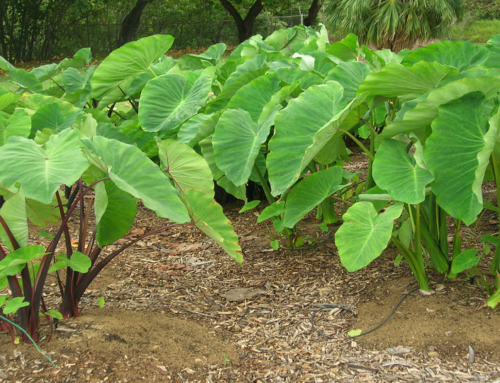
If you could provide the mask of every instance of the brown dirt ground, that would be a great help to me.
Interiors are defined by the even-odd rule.
[[[0,333],[0,382],[241,382],[429,382],[448,381],[471,382],[500,382],[500,314],[484,306],[488,296],[483,288],[465,283],[442,283],[432,286],[434,294],[425,297],[416,291],[404,301],[391,319],[378,330],[354,341],[346,337],[348,331],[355,329],[370,330],[386,318],[406,292],[416,287],[409,269],[404,263],[394,266],[395,250],[390,247],[364,270],[350,274],[341,265],[333,241],[333,235],[318,247],[307,251],[272,251],[265,247],[246,247],[243,266],[238,265],[210,240],[193,227],[183,226],[148,238],[115,259],[92,284],[83,299],[81,317],[62,321],[51,336],[50,326],[42,326],[40,347],[56,364],[55,368],[29,343],[14,345],[6,332]],[[266,227],[257,223],[253,211],[238,214],[241,204],[226,206],[225,212],[234,225],[242,246],[269,244],[270,240]],[[471,228],[463,228],[464,237],[479,248],[478,237],[483,234],[497,234],[498,215],[486,211],[475,233]],[[141,208],[128,240],[165,224],[164,220]],[[311,328],[311,313],[324,303],[345,305],[358,315],[335,309],[318,313],[315,319],[317,329],[335,338],[326,340]],[[249,288],[258,296],[241,302],[230,302],[223,296],[233,288]],[[311,214],[300,228],[305,234],[318,235],[315,217]],[[45,299],[49,308],[57,308],[56,285],[51,282]],[[489,278],[487,271],[491,258],[482,260],[480,272]],[[96,299],[105,296],[105,307],[99,309]],[[494,191],[487,183],[484,194],[489,198]],[[440,275],[430,273],[432,281],[441,282]],[[33,243],[39,243],[33,231],[30,236]],[[351,171],[360,166],[354,160]]]

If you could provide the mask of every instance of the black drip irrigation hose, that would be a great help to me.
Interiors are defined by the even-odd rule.
[[[380,324],[368,331],[358,335],[354,336],[347,335],[346,337],[341,337],[329,336],[325,334],[318,330],[314,324],[314,319],[317,313],[322,311],[329,310],[337,308],[343,311],[349,312],[355,316],[357,316],[357,313],[350,309],[346,305],[338,304],[324,304],[318,309],[313,311],[310,321],[312,329],[321,336],[330,339],[354,339],[366,335],[375,331],[385,324],[392,316],[405,299],[414,292],[421,288],[418,287],[405,294],[392,311]],[[474,277],[467,280],[448,281],[436,282],[428,285],[431,286],[439,284],[454,283],[469,283],[474,286]]]
[[[315,245],[309,247],[293,248],[288,248],[280,246],[277,250],[281,249],[289,251],[306,251],[314,249],[319,247],[325,243],[329,238],[330,236],[330,232],[328,232],[326,238],[320,242]],[[242,248],[242,252],[245,256],[245,249],[250,248],[257,247],[272,248],[272,246],[268,245],[247,245]]]

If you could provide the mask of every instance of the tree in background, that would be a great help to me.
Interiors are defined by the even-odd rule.
[[[462,17],[463,0],[429,0],[425,1],[417,0],[329,0],[326,10],[327,18],[326,22],[330,31],[339,31],[345,33],[355,33],[363,42],[374,43],[381,47],[396,51],[411,47],[418,41],[424,41],[434,38],[441,38],[447,35],[453,23]]]
[[[35,48],[46,56],[51,56],[52,52],[51,40],[55,39],[62,31],[58,28],[68,9],[76,0],[0,0],[0,27],[1,55],[8,60],[15,62],[26,61],[31,61],[34,57]]]
[[[307,17],[304,20],[304,25],[307,26],[315,26],[317,21],[317,18],[323,2],[322,0],[313,0],[309,8]]]
[[[220,4],[224,7],[234,20],[238,30],[238,37],[240,43],[253,36],[255,21],[264,8],[274,14],[290,7],[293,3],[297,3],[297,1],[285,0],[232,0],[219,0]],[[311,2],[310,0],[305,3],[310,4],[308,15],[304,21],[305,26],[314,26],[316,23],[317,17],[322,4],[322,0],[314,0]]]
[[[155,0],[137,0],[135,5],[122,21],[118,45],[121,46],[127,43],[136,39],[136,34],[140,24],[142,14],[147,5]]]

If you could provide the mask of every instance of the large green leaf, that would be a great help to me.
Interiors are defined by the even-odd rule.
[[[11,64],[2,56],[0,56],[0,69],[4,70],[5,71],[9,71],[15,68],[12,64]]]
[[[232,98],[239,89],[253,80],[265,74],[269,69],[268,67],[263,67],[258,69],[244,73],[241,77],[239,77],[233,82],[229,85],[226,85],[221,93],[217,97],[217,98],[208,104],[205,113],[213,113],[226,108],[227,105]]]
[[[125,81],[142,72],[147,69],[163,55],[173,44],[174,38],[169,35],[155,35],[143,38],[137,41],[128,43],[112,52],[98,67],[93,76],[91,81],[93,98],[100,99],[105,95],[119,86]]]
[[[159,155],[162,166],[173,180],[180,195],[183,196],[188,188],[192,188],[201,189],[206,195],[214,197],[214,184],[211,170],[205,159],[197,153],[190,147],[179,141],[169,139],[158,142]]]
[[[249,72],[253,72],[266,66],[266,55],[262,54],[254,57],[246,61],[242,64],[237,67],[235,71],[231,73],[231,74],[224,84],[226,87],[230,85]]]
[[[4,93],[0,95],[0,111],[2,111],[9,114],[13,114],[18,102],[20,95],[15,94],[11,92],[7,92],[9,93]]]
[[[176,65],[182,70],[194,70],[203,69],[209,66],[216,65],[221,60],[222,56],[226,49],[226,45],[222,43],[218,43],[210,47],[203,53],[199,55],[185,55],[181,57],[177,60]]]
[[[358,93],[369,91],[371,96],[396,97],[407,95],[412,95],[416,97],[424,93],[437,86],[444,78],[458,74],[458,69],[451,67],[442,65],[438,63],[433,63],[421,61],[410,67],[405,66],[397,63],[392,63],[384,67],[381,71],[369,73],[359,87]]]
[[[47,222],[51,222],[53,223],[57,222],[60,217],[60,212],[57,206],[57,200],[52,202],[51,204],[44,204],[38,201],[31,199],[26,199],[26,214],[28,219],[35,225],[41,227],[45,227]],[[56,197],[54,195],[54,200]]]
[[[193,128],[193,125],[189,124],[185,127],[186,123],[182,125],[178,133],[177,139],[182,142],[187,144],[189,146],[193,147],[201,141],[205,139],[213,134],[216,126],[220,117],[221,113],[213,113],[215,114],[210,114],[208,119],[200,118],[197,116],[206,116],[198,114],[192,117],[187,123],[196,118],[197,121],[203,120],[196,129],[196,131],[189,129]],[[191,135],[195,132],[194,136]]]
[[[166,74],[149,81],[142,92],[141,105],[139,112],[139,120],[144,130],[151,132],[164,131],[173,129],[189,118],[196,114],[200,108],[204,105],[210,91],[212,80],[208,75],[200,76],[189,90],[188,85],[188,80],[183,76],[176,74]]]
[[[275,31],[264,40],[267,44],[271,46],[277,51],[279,51],[286,47],[289,41],[293,39],[298,31],[292,28],[282,29]]]
[[[280,78],[275,74],[270,73],[266,76],[259,77],[239,89],[231,99],[227,106],[228,109],[240,109],[248,112],[254,122],[257,122],[265,106],[270,101],[274,94],[280,90]]]
[[[71,68],[82,69],[85,65],[89,64],[92,58],[91,49],[89,48],[82,48],[75,53],[72,60],[67,58],[63,60],[59,63],[59,67],[63,69]]]
[[[193,116],[187,121],[183,123],[178,132],[177,136],[177,140],[189,145],[191,141],[195,138],[201,126],[209,119],[215,115],[213,114],[201,114],[201,113]],[[212,130],[209,135],[214,133]]]
[[[250,177],[255,160],[259,152],[260,147],[266,140],[269,135],[270,127],[273,123],[276,115],[281,108],[280,104],[275,109],[271,116],[260,125],[254,120],[249,112],[241,109],[229,109],[222,114],[216,127],[212,141],[216,164],[236,186],[244,185]]]
[[[18,69],[14,68],[9,71],[9,77],[12,82],[17,85],[21,88],[29,90],[34,93],[39,93],[43,92],[43,88],[41,82],[37,79],[35,75],[22,69]]]
[[[133,78],[133,80],[125,96],[127,98],[134,97],[139,97],[145,85],[152,79],[158,76],[168,73],[170,69],[174,66],[175,60],[171,57],[161,56],[157,63],[153,63],[150,67]]]
[[[499,34],[492,36],[488,41],[485,47],[489,52],[488,59],[485,63],[484,66],[491,68],[500,68],[500,34]]]
[[[43,82],[49,79],[54,77],[58,72],[58,65],[54,63],[52,63],[35,68],[29,73],[33,74],[38,80],[38,81]]]
[[[0,215],[8,226],[19,246],[27,246],[28,240],[28,224],[26,214],[26,204],[23,190],[20,187],[19,191],[6,200],[0,210]],[[13,251],[14,247],[7,235],[7,234],[2,225],[0,225],[0,238],[2,242],[9,250]]]
[[[8,119],[0,114],[0,146],[4,145],[9,137],[13,136],[17,136],[27,138],[29,137],[31,130],[31,119],[24,109],[16,109],[13,115]]]
[[[225,217],[221,206],[214,201],[213,197],[207,195],[200,190],[194,189],[186,189],[186,199],[189,212],[196,226],[216,242],[220,246],[225,250],[227,254],[239,263],[241,263],[243,258],[240,247],[238,244],[238,237],[235,233],[230,221]]]
[[[485,47],[481,47],[466,41],[440,41],[424,47],[417,48],[405,56],[401,64],[408,66],[412,66],[422,61],[439,63],[443,65],[455,67],[462,71],[470,67],[483,65],[488,57],[488,51]]]
[[[313,159],[319,156],[321,160],[329,160],[323,164],[328,164],[335,160],[336,156],[331,157],[334,152],[342,153],[342,149],[338,144],[339,129],[349,130],[359,121],[358,108],[366,98],[367,93],[361,94],[347,105],[342,88],[337,82],[331,81],[324,85],[312,87],[290,103],[276,118],[275,127],[276,132],[269,144],[270,153],[267,160],[270,180],[273,195],[280,194],[289,187],[298,179],[299,175]],[[317,112],[312,115],[311,110]]]
[[[476,91],[482,91],[485,95],[486,99],[496,96],[500,88],[500,77],[482,77],[478,78],[468,78],[457,80],[445,85],[440,88],[431,90],[426,98],[418,103],[414,108],[407,111],[403,116],[402,120],[393,122],[384,129],[380,136],[382,138],[386,138],[393,137],[399,134],[413,132],[417,133],[430,126],[433,120],[439,115],[438,108],[442,105],[450,101],[461,97],[468,93]],[[418,138],[424,138],[422,134]]]
[[[350,101],[356,97],[356,93],[360,85],[366,77],[371,71],[368,65],[357,61],[352,61],[350,62],[342,62],[329,72],[327,77],[325,78],[325,82],[332,80],[339,82],[344,87],[346,99]]]
[[[435,179],[432,189],[437,198],[437,203],[453,217],[461,220],[467,225],[473,224],[483,207],[481,187],[485,172],[500,129],[500,113],[495,114],[488,122],[483,114],[485,98],[481,92],[473,92],[439,107],[439,115],[432,124],[432,133],[427,140],[424,155],[425,161],[430,172],[434,175]]]
[[[342,218],[344,222],[335,235],[335,243],[338,249],[339,255],[342,263],[349,272],[354,272],[366,266],[373,260],[379,256],[386,247],[391,237],[393,226],[393,221],[400,216],[403,208],[403,203],[398,203],[390,207],[383,213],[378,215],[372,203],[368,202],[358,202],[349,208]]]
[[[213,145],[212,144],[212,135],[199,142],[200,147],[204,158],[208,164],[212,173],[214,179],[220,187],[221,187],[228,193],[232,195],[241,200],[246,201],[246,188],[244,184],[238,187],[225,176],[223,171],[219,169],[215,162]]]
[[[361,52],[358,43],[358,37],[351,33],[345,37],[342,41],[337,42],[331,45],[326,49],[326,53],[337,57],[344,61],[348,61],[353,59],[356,60],[361,56]]]
[[[337,114],[341,112],[347,105],[342,86],[334,80],[322,85],[313,86],[289,102],[288,106],[280,112],[275,121],[275,134],[269,143],[270,152],[267,159],[270,180],[273,195],[279,195],[298,179],[301,172],[309,163],[304,164],[302,160],[306,151],[313,143],[313,136],[326,125],[331,124]]]
[[[310,161],[314,159],[320,161],[320,159],[325,159],[325,150],[329,144],[335,147],[342,152],[343,146],[338,149],[338,143],[335,142],[337,138],[338,133],[342,133],[339,129],[348,131],[354,127],[359,122],[360,118],[359,113],[364,110],[362,103],[366,98],[369,93],[364,93],[359,95],[353,100],[341,111],[334,116],[332,120],[315,133],[312,141],[312,145],[307,148],[301,163],[301,171],[305,168]],[[322,164],[328,164],[332,161],[324,163]]]
[[[386,140],[381,145],[377,151],[373,165],[373,176],[376,183],[379,187],[385,190],[396,200],[411,204],[417,204],[421,202],[425,199],[425,188],[434,178],[428,170],[419,166],[413,157],[407,153],[405,143],[397,140]]]
[[[96,226],[96,240],[101,248],[116,241],[124,236],[129,231],[133,224],[137,211],[137,200],[133,196],[117,187],[111,180],[105,180],[97,184],[95,188],[95,204]]]
[[[342,168],[338,166],[334,166],[322,171],[317,172],[309,175],[296,186],[292,189],[286,201],[286,207],[283,222],[285,227],[292,227],[303,218],[306,214],[323,201],[345,185],[341,185],[342,179]]]
[[[60,132],[71,127],[79,115],[83,114],[82,110],[67,102],[59,101],[44,106],[37,110],[37,111],[32,117],[32,123],[31,136],[34,136],[37,131],[41,131],[45,128],[53,129],[57,132]]]
[[[59,134],[51,136],[44,149],[31,140],[19,137],[11,137],[6,145],[0,148],[0,182],[7,187],[17,182],[21,183],[26,197],[48,204],[52,201],[54,194],[61,184],[66,185],[72,185],[81,175],[90,164],[81,151],[79,144],[80,131],[68,129]]]
[[[84,88],[85,84],[85,77],[81,75],[79,71],[73,68],[69,68],[62,73],[63,86],[66,93],[71,94],[76,92],[79,90]]]
[[[174,222],[181,223],[189,221],[189,217],[185,208],[167,177],[162,172],[138,147],[117,141],[97,136],[92,138],[81,139],[83,143],[92,153],[88,156],[98,156],[93,161],[101,167],[110,177],[117,187],[137,198],[141,199],[145,206],[153,210],[160,217],[167,218]]]
[[[271,73],[277,73],[281,80],[289,84],[292,84],[298,82],[301,89],[305,90],[313,85],[318,85],[324,83],[321,77],[315,74],[297,68],[291,67],[285,68],[278,68]]]

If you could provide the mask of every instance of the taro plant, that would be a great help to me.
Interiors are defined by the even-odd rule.
[[[92,67],[84,67],[90,61],[89,50],[79,51],[73,59],[30,72],[19,72],[9,64],[7,68],[12,81],[18,76],[32,82],[16,80],[24,94],[20,97],[5,91],[0,128],[0,193],[5,200],[0,212],[0,288],[8,285],[10,293],[0,297],[4,315],[16,314],[20,326],[34,339],[38,339],[39,314],[51,318],[65,318],[80,315],[79,303],[86,289],[104,267],[115,257],[142,238],[177,225],[195,225],[209,236],[239,263],[242,258],[236,234],[224,215],[220,206],[214,202],[214,186],[209,165],[195,150],[179,141],[167,139],[176,136],[176,127],[197,112],[208,95],[212,82],[211,70],[205,71],[208,75],[176,69],[177,73],[162,74],[172,68],[173,60],[163,55],[174,40],[169,36],[154,36],[122,47],[107,58],[95,73]],[[139,200],[160,217],[169,219],[171,223],[144,235],[112,252],[107,252],[106,247],[124,236],[133,224]],[[47,222],[58,223],[59,227],[46,248],[28,245],[28,221],[43,228]],[[159,116],[149,107],[156,101],[146,95],[141,99],[146,119],[138,118],[138,100],[134,98],[146,86],[158,92],[169,90],[161,110],[170,112]],[[46,307],[43,294],[48,274],[55,276],[61,297],[60,305],[56,310]],[[75,240],[67,222],[77,217],[80,221]],[[131,111],[117,110],[114,104],[123,100],[130,104]],[[95,203],[85,201],[85,197],[92,189],[95,194]],[[1,328],[15,331],[7,322],[2,321]],[[162,134],[166,125],[173,133]],[[207,53],[201,62],[212,60]],[[149,158],[157,159],[161,168]],[[61,194],[60,189],[64,184],[65,193]],[[110,69],[119,66],[123,70]]]
[[[241,196],[241,186],[253,179],[262,186],[270,206],[263,211],[259,219],[271,218],[276,231],[292,238],[294,225],[315,206],[325,223],[335,222],[334,201],[352,187],[341,168],[347,153],[343,137],[348,136],[361,147],[368,157],[368,168],[364,185],[356,187],[355,202],[343,217],[343,224],[335,236],[341,260],[351,272],[363,267],[380,255],[391,240],[414,273],[421,288],[428,289],[427,265],[453,279],[458,271],[457,263],[472,264],[478,260],[463,245],[461,226],[474,224],[483,207],[498,209],[490,203],[482,203],[481,188],[483,180],[495,180],[498,83],[498,39],[495,35],[486,47],[478,47],[466,42],[439,42],[414,51],[404,50],[396,54],[388,50],[373,51],[358,44],[356,36],[351,35],[333,45],[322,39],[322,32],[311,32],[307,29],[294,28],[276,33],[264,40],[257,36],[240,45],[223,65],[216,69],[217,86],[213,90],[215,98],[207,104],[203,115],[195,116],[190,125],[190,145],[199,145],[217,180],[231,181],[233,194]],[[498,255],[494,256],[492,271],[498,272]],[[359,141],[359,136],[370,139],[367,148]],[[489,301],[490,306],[496,306],[497,293]],[[448,225],[448,215],[454,219],[453,228]],[[449,231],[453,238],[451,249],[448,244]],[[193,129],[195,120],[199,130]]]
[[[7,304],[16,305],[20,325],[34,340],[38,337],[39,313],[49,312],[44,304],[43,293],[47,275],[53,273],[58,283],[62,301],[58,310],[62,318],[80,315],[79,303],[86,289],[98,274],[111,260],[140,239],[179,224],[194,224],[218,243],[238,262],[242,260],[237,238],[219,206],[213,202],[213,189],[208,166],[200,156],[182,143],[158,141],[161,158],[174,157],[164,174],[138,147],[100,136],[85,138],[80,130],[71,128],[51,136],[45,145],[38,145],[32,140],[13,136],[1,149],[0,180],[6,200],[0,212],[2,247],[1,245],[0,277],[3,284],[8,283],[12,295]],[[146,234],[114,251],[106,253],[105,247],[124,236],[132,226],[137,210],[136,206],[139,199],[160,217],[168,218],[172,223]],[[52,220],[60,215],[60,226],[47,248],[39,246],[28,246],[28,218],[34,223]],[[74,250],[68,222],[75,212],[79,215],[78,244]],[[71,185],[77,180],[67,204],[58,192],[61,185]],[[95,204],[85,207],[84,198],[91,189],[95,189]],[[96,228],[90,231],[90,217],[95,211]],[[190,162],[187,168],[184,162]]]
[[[382,227],[383,217],[391,221],[399,216],[388,217],[389,209],[395,209],[397,203],[379,216],[372,210],[372,219],[366,222],[366,215],[355,216],[354,212],[369,206],[364,202],[356,203],[344,217],[344,224],[337,234],[336,241],[342,261],[352,272],[364,266],[379,254],[389,239],[396,245],[414,272],[421,288],[427,288],[424,262],[426,251],[429,256],[429,265],[453,278],[459,268],[456,264],[477,265],[475,253],[467,250],[462,252],[461,225],[473,225],[483,208],[481,185],[484,179],[494,179],[498,130],[497,98],[500,85],[494,57],[497,39],[493,38],[487,48],[476,47],[464,42],[440,42],[405,54],[400,64],[392,63],[368,75],[359,87],[358,92],[369,92],[374,106],[385,99],[387,112],[385,126],[381,132],[371,131],[377,148],[372,168],[374,181],[379,188],[386,191],[377,196],[363,194],[359,199],[368,200],[384,199],[404,203],[405,212],[397,232],[393,232],[391,225],[385,226],[384,236],[371,232],[370,227]],[[446,212],[455,219],[452,249],[449,254],[447,238]],[[366,240],[353,245],[346,237],[347,233],[352,236],[365,234]],[[493,307],[499,302],[496,293],[487,304]],[[496,254],[491,271],[498,267]],[[485,203],[484,207],[491,208],[491,203]],[[432,75],[425,74],[432,67]]]

